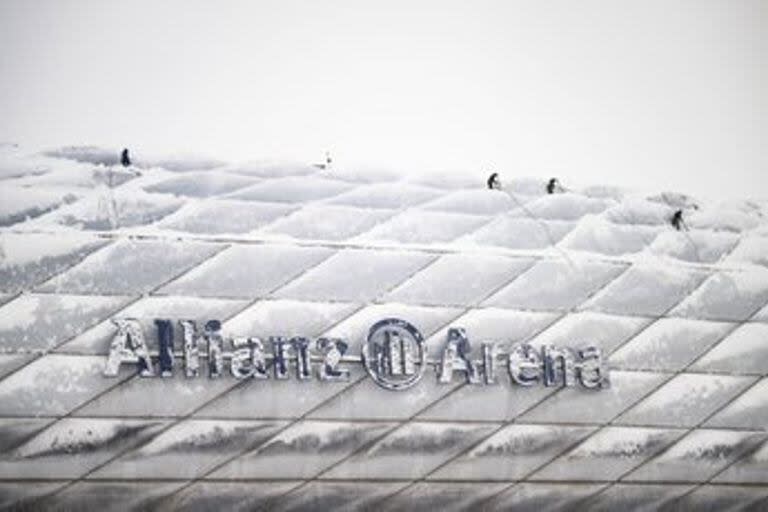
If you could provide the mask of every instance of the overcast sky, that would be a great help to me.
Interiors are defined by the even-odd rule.
[[[559,176],[567,183],[622,185],[647,190],[680,190],[708,196],[768,197],[768,80],[768,2],[759,0],[513,1],[216,1],[0,0],[0,139],[36,147],[81,144],[126,145],[138,151],[193,152],[231,159],[273,157],[319,160],[327,148],[341,161],[362,161],[409,170],[435,168],[484,175],[486,169],[499,170],[503,176]]]

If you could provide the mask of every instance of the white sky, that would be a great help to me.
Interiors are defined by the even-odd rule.
[[[476,174],[484,181],[487,169],[500,170],[503,179],[515,176],[559,176],[565,184],[614,184],[647,190],[677,190],[709,196],[768,197],[768,82],[768,2],[758,0],[514,1],[291,1],[78,1],[0,0],[0,139],[38,147],[71,144],[103,144],[154,152],[192,152],[230,159],[290,156],[314,162],[329,148],[338,161],[361,161],[404,169],[437,168]]]

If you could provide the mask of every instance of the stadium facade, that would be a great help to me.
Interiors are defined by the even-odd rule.
[[[768,202],[705,203],[675,194],[641,197],[606,187],[546,194],[546,180],[503,178],[503,190],[487,190],[485,180],[436,175],[401,177],[382,171],[267,163],[232,165],[202,161],[149,162],[132,169],[112,168],[98,149],[70,148],[43,156],[5,158],[0,179],[0,299],[0,506],[18,510],[560,510],[765,510],[768,497]],[[673,230],[668,217],[681,208],[689,231]]]

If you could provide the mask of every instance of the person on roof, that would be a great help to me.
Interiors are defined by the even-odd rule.
[[[322,170],[330,170],[332,162],[332,159],[329,151],[325,151],[325,158],[323,163],[319,163],[313,164],[313,166]]]
[[[548,181],[546,188],[548,194],[552,194],[556,193],[564,192],[564,188],[560,184],[558,179],[553,177]]]
[[[131,166],[131,160],[129,156],[129,151],[126,147],[122,150],[121,157],[121,164],[123,167],[127,167]]]
[[[492,189],[501,190],[502,187],[498,172],[493,172],[487,180],[487,185],[488,189]]]
[[[687,232],[688,228],[683,219],[683,209],[679,209],[675,211],[670,220],[671,225],[678,231],[684,230]]]

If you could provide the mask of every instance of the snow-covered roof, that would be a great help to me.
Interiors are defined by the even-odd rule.
[[[533,180],[502,172],[503,190],[487,190],[484,176],[398,174],[380,170],[266,162],[233,165],[210,159],[156,159],[123,170],[114,153],[96,148],[68,148],[26,158],[5,147],[0,163],[0,472],[0,506],[23,503],[126,508],[160,506],[303,509],[523,507],[553,510],[578,504],[593,510],[633,507],[765,506],[768,486],[768,202],[712,202],[669,193],[643,197],[609,186],[546,194],[548,176]],[[472,339],[598,346],[608,357],[611,386],[596,393],[577,388],[491,386],[478,389],[457,380],[445,386],[430,377],[404,394],[381,389],[354,363],[350,383],[238,380],[141,379],[125,368],[117,380],[102,376],[117,317],[138,318],[151,336],[154,318],[222,319],[224,332],[353,339],[352,354],[372,323],[389,316],[405,319],[423,332],[431,358],[438,358],[449,327],[461,325]],[[673,230],[668,219],[681,208],[688,231]]]

